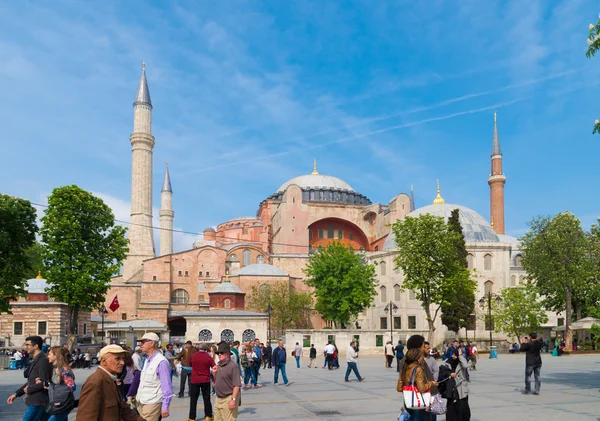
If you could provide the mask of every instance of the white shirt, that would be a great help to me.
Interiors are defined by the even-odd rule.
[[[472,352],[474,355],[477,354],[477,350],[478,351],[476,346],[472,346]]]
[[[394,352],[393,345],[388,343],[385,347],[386,351],[386,355],[394,356]]]
[[[22,354],[18,351],[16,351],[13,356],[14,357],[16,361],[20,361],[22,358]]]
[[[351,362],[355,363],[358,355],[355,350],[352,346],[348,346],[346,354],[346,358],[347,362]]]
[[[335,346],[331,344],[327,344],[329,345],[326,345],[324,351],[328,354],[334,354],[335,350]]]
[[[132,355],[133,363],[134,361],[134,366],[135,370],[142,371],[142,363],[140,355],[136,352],[135,351]]]

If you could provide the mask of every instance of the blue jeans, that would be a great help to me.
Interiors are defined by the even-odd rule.
[[[539,365],[526,365],[525,380],[525,391],[530,393],[531,389],[530,379],[532,374],[534,375],[534,392],[539,394],[541,385],[540,376],[541,364]]]
[[[431,419],[431,412],[423,410],[415,410],[407,409],[407,411],[410,415],[410,421],[430,421]]]
[[[284,363],[278,363],[275,365],[274,380],[274,384],[278,384],[278,378],[279,372],[281,369],[282,377],[285,385],[289,382],[288,381],[286,374],[286,364]]]
[[[44,406],[27,406],[27,410],[23,416],[22,421],[48,421],[48,414],[46,414]]]
[[[59,414],[53,415],[50,416],[47,421],[67,421],[68,419],[69,413],[72,411],[70,410],[68,411],[66,411]]]
[[[244,384],[246,385],[250,384],[250,380],[253,385],[254,385],[258,384],[257,383],[256,373],[254,367],[250,366],[250,367],[244,369]]]
[[[295,356],[296,362],[297,364],[297,368],[300,368],[300,356]]]
[[[357,364],[354,362],[347,362],[347,368],[345,376],[345,380],[347,381],[352,370],[356,376],[358,380],[361,380],[362,379],[359,373],[357,368]]]

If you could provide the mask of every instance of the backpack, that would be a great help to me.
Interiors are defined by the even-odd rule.
[[[75,405],[75,401],[73,393],[69,387],[63,383],[58,384],[50,383],[49,385],[48,392],[49,402],[45,410],[48,415],[55,415],[73,409]]]
[[[241,364],[242,368],[246,369],[250,368],[251,364],[251,362],[248,358],[246,354],[245,353],[241,359]]]
[[[473,355],[473,350],[471,346],[469,346],[468,349],[468,355],[471,356]]]

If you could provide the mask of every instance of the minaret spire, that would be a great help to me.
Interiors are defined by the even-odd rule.
[[[153,148],[155,144],[155,139],[152,135],[152,106],[145,71],[145,63],[142,63],[142,72],[134,105],[134,127],[133,132],[130,136],[130,142],[132,146],[132,179],[131,202],[131,224],[128,231],[129,251],[123,266],[123,274],[124,282],[141,282],[141,270],[144,260],[155,257],[155,253],[152,222],[152,185],[153,163]]]
[[[439,180],[436,180],[437,186],[437,195],[433,202],[433,204],[439,205],[440,204],[445,204],[445,202],[440,193],[440,187]]]
[[[502,163],[503,157],[501,151],[498,133],[497,122],[497,116],[494,112],[494,127],[491,158],[491,173],[488,179],[488,183],[490,187],[490,219],[493,228],[497,234],[505,234],[504,207],[504,188],[506,181],[506,177],[503,173],[502,168]]]
[[[159,212],[160,226],[160,256],[169,255],[173,253],[173,228],[174,212],[172,208],[172,198],[173,194],[171,186],[169,171],[167,162],[166,166],[162,190],[161,193],[161,208]]]
[[[315,157],[313,164],[313,170],[312,174],[319,174],[319,172],[317,170],[317,161]]]
[[[414,193],[413,186],[412,184],[410,187],[410,210],[411,212],[415,210],[416,209]]]

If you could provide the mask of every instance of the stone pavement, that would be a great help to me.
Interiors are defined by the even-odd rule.
[[[243,391],[239,420],[297,421],[312,420],[353,420],[366,419],[380,421],[396,421],[400,406],[400,395],[395,390],[397,375],[395,369],[385,369],[383,357],[370,357],[359,358],[359,371],[367,380],[359,384],[355,379],[350,383],[344,383],[345,362],[339,370],[310,369],[306,367],[307,359],[303,358],[303,366],[300,370],[295,367],[295,361],[289,361],[287,370],[289,380],[294,383],[289,386],[273,386],[273,370],[261,370],[262,389]],[[479,370],[471,375],[471,395],[469,399],[474,421],[559,420],[572,421],[600,419],[600,354],[568,357],[550,357],[548,353],[543,355],[541,396],[521,396],[524,374],[524,355],[503,355],[497,360],[481,359],[478,365]],[[21,371],[0,371],[0,420],[20,420],[24,410],[22,399],[12,406],[6,405],[6,399],[23,379]],[[189,400],[174,397],[170,416],[167,420],[183,421],[187,419]],[[91,371],[77,370],[76,375],[79,389]],[[198,410],[199,420],[204,418],[201,398]],[[74,420],[76,415],[73,411],[69,419]],[[178,392],[178,384],[173,388]]]

